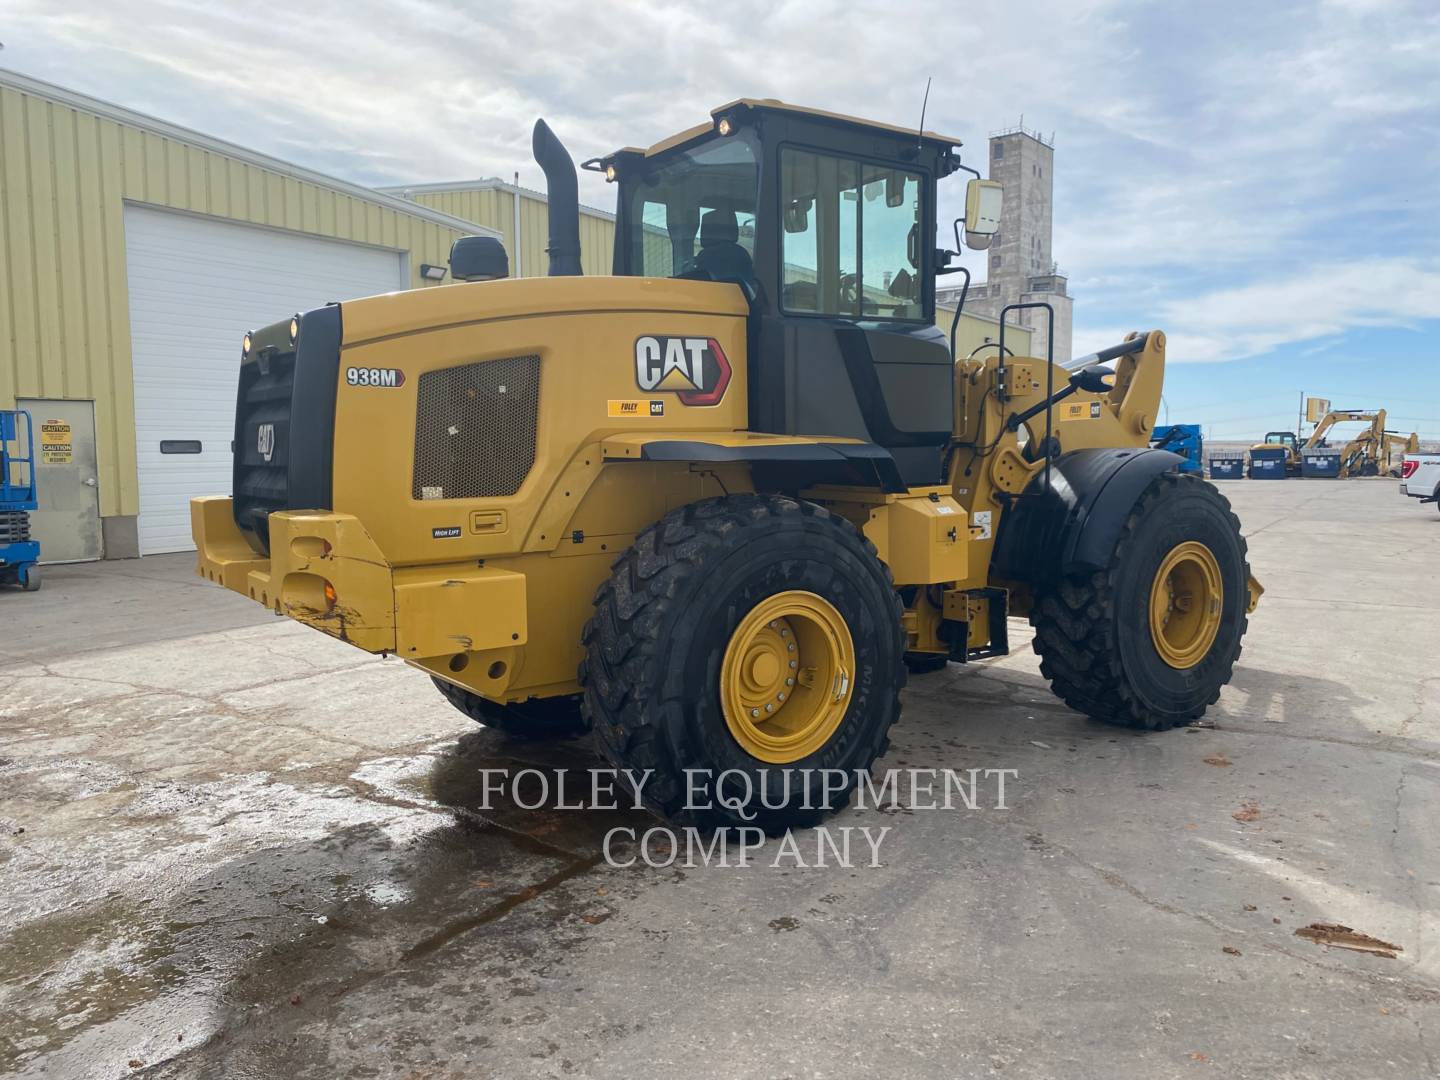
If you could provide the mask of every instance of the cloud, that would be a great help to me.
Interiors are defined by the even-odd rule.
[[[1422,321],[1440,319],[1440,262],[1406,258],[1370,258],[1337,266],[1324,265],[1281,279],[1272,279],[1245,286],[1220,289],[1188,300],[1169,302],[1161,314],[1170,327],[1167,354],[1179,360],[1210,361],[1236,359],[1260,355],[1282,345],[1315,341],[1363,328],[1416,328]]]
[[[1438,316],[1417,285],[1433,289],[1440,234],[1433,179],[1440,171],[1440,9],[1430,0],[1228,0],[1188,6],[1103,0],[854,2],[839,11],[830,0],[735,0],[724,6],[632,0],[324,0],[309,5],[258,0],[236,5],[180,0],[118,5],[108,0],[7,0],[4,62],[35,75],[359,182],[387,184],[520,173],[523,184],[543,185],[529,152],[530,124],[543,114],[580,159],[689,127],[734,96],[772,96],[901,124],[917,123],[926,75],[936,77],[925,124],[966,138],[968,161],[979,164],[987,132],[1016,122],[1056,134],[1055,254],[1076,295],[1076,342],[1112,343],[1113,328],[1166,325],[1176,359],[1235,359],[1372,325],[1408,325]],[[964,184],[954,178],[941,190],[941,221],[959,214]],[[614,189],[584,173],[582,199],[612,207]]]

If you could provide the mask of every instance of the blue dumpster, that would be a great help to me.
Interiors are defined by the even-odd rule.
[[[1249,478],[1254,479],[1286,479],[1286,466],[1287,452],[1285,447],[1263,448],[1252,449],[1250,455]]]
[[[1240,455],[1227,455],[1217,454],[1211,456],[1209,460],[1209,474],[1211,479],[1241,479],[1244,475],[1244,458]]]
[[[1302,478],[1338,478],[1341,468],[1341,451],[1337,449],[1321,448],[1302,452]]]

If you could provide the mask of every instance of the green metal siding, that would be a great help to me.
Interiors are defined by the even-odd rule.
[[[987,338],[994,343],[999,341],[999,323],[995,320],[968,313],[962,313],[957,335],[957,357],[963,359],[986,342]],[[1028,355],[1031,348],[1032,334],[1030,328],[1014,325],[1006,325],[1006,348],[1018,356]],[[949,335],[954,315],[954,308],[937,307],[935,323]],[[992,348],[979,353],[979,358],[994,355],[996,350]]]
[[[517,249],[514,236],[514,191],[500,188],[475,188],[470,190],[417,192],[407,196],[419,204],[500,230],[507,250],[511,255],[512,274],[515,270],[517,250],[519,255],[519,276],[544,276],[548,271],[548,258],[545,253],[548,237],[548,204],[542,199],[520,194],[520,227],[523,244]],[[614,222],[606,218],[582,211],[580,217],[580,238],[584,274],[602,276],[611,274],[613,266]]]

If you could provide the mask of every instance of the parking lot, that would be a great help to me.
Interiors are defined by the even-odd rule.
[[[1439,515],[1397,495],[1394,480],[1226,482],[1265,591],[1232,684],[1199,727],[1148,736],[1087,721],[1048,694],[1021,623],[1011,622],[1012,656],[912,679],[885,767],[1013,769],[1002,808],[845,812],[838,823],[888,828],[877,865],[834,866],[610,867],[601,849],[608,830],[652,824],[636,811],[530,810],[486,799],[480,769],[533,765],[549,774],[592,764],[586,745],[510,742],[453,711],[418,671],[356,651],[193,577],[190,555],[50,568],[41,593],[0,595],[0,1067],[24,1076],[630,1076],[842,1077],[859,1075],[1416,1077],[1435,1074],[1440,1054],[1440,851],[1434,841],[1440,790]],[[1328,947],[1295,932],[1316,923],[1339,924],[1400,947],[1393,956]]]

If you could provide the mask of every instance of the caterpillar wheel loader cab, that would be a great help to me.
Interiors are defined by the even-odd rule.
[[[1069,366],[1009,353],[959,361],[934,319],[935,282],[954,253],[935,249],[937,186],[962,167],[957,140],[765,101],[740,100],[715,111],[708,122],[656,145],[585,163],[618,185],[614,275],[580,277],[575,167],[542,121],[533,141],[550,190],[550,277],[510,280],[491,241],[459,240],[451,261],[458,275],[492,279],[332,304],[247,334],[240,362],[233,497],[196,499],[191,509],[201,575],[368,652],[395,655],[429,673],[448,700],[479,721],[529,738],[592,731],[611,763],[648,776],[640,794],[657,813],[702,824],[757,820],[770,829],[812,821],[841,804],[886,746],[908,672],[1005,654],[1009,616],[1029,616],[1043,673],[1066,703],[1102,720],[1159,730],[1200,717],[1230,676],[1258,590],[1227,501],[1199,477],[1177,475],[1178,456],[1147,448],[1163,381],[1165,335],[1151,330]],[[997,186],[976,178],[967,189],[965,231],[977,247],[998,227]]]

